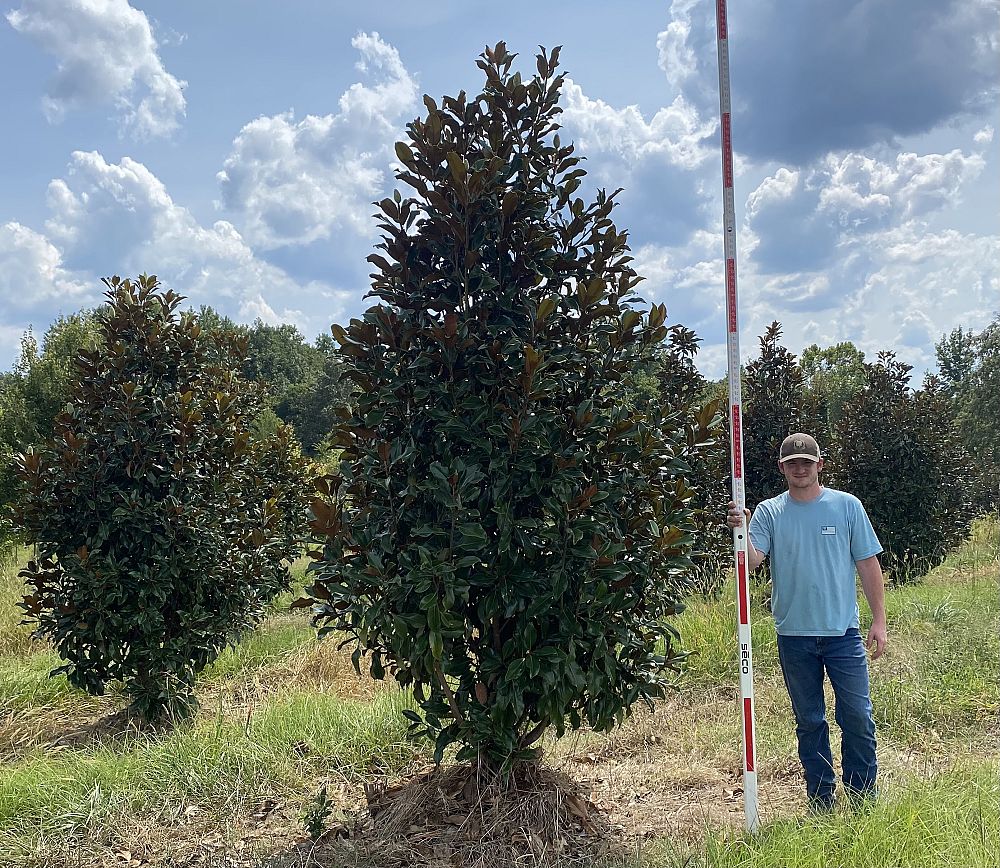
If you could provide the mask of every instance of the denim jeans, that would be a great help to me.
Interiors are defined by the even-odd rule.
[[[823,807],[832,804],[836,786],[824,697],[824,670],[829,678],[835,694],[835,719],[842,731],[842,767],[845,790],[851,795],[865,797],[875,795],[877,772],[875,728],[869,691],[867,659],[859,630],[851,627],[843,636],[777,636],[779,659],[795,717],[799,756],[804,769],[808,798],[814,807]]]

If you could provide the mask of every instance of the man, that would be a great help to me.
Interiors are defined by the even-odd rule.
[[[824,698],[824,670],[835,693],[835,718],[842,731],[842,764],[844,788],[849,795],[862,798],[875,796],[877,771],[875,729],[870,698],[867,660],[861,638],[855,572],[859,575],[873,618],[865,640],[874,660],[883,654],[887,639],[883,578],[877,555],[883,551],[861,502],[854,496],[819,485],[823,462],[817,441],[810,434],[793,433],[782,442],[777,460],[789,490],[758,505],[751,519],[749,509],[742,517],[735,503],[729,503],[728,525],[737,529],[745,518],[749,524],[748,560],[753,570],[769,556],[772,581],[772,610],[775,620],[780,663],[796,721],[796,735],[811,809],[822,811],[832,809],[836,786]]]

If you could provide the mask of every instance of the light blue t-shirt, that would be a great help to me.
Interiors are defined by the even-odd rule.
[[[809,502],[796,501],[787,492],[758,504],[749,526],[750,538],[756,550],[769,556],[772,581],[772,610],[778,634],[794,636],[825,636],[842,635],[850,628],[859,626],[855,562],[878,554],[883,551],[861,502],[853,495],[823,487],[820,496]]]

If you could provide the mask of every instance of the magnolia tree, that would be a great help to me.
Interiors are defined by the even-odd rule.
[[[186,711],[193,703],[192,685],[196,674],[261,617],[266,603],[290,583],[286,561],[299,551],[308,508],[304,462],[289,429],[281,429],[267,442],[255,442],[250,433],[260,406],[256,391],[237,374],[247,345],[228,336],[203,334],[195,316],[175,313],[183,297],[159,289],[155,276],[136,280],[109,279],[106,306],[96,314],[102,338],[97,348],[77,354],[69,401],[56,417],[52,437],[39,449],[22,455],[17,465],[22,484],[16,520],[37,553],[21,573],[30,587],[22,608],[66,662],[55,672],[65,672],[73,685],[101,694],[109,681],[122,681],[137,713],[148,719]]]
[[[408,141],[398,143],[399,181],[411,189],[380,202],[383,253],[372,255],[374,308],[334,333],[359,393],[355,408],[344,412],[333,439],[342,450],[340,473],[322,481],[313,527],[328,538],[309,593],[321,634],[344,630],[376,679],[390,674],[415,694],[419,711],[407,711],[413,733],[435,738],[437,759],[449,744],[460,743],[458,756],[494,770],[536,757],[535,745],[549,727],[610,729],[638,702],[658,698],[679,657],[669,619],[678,609],[674,588],[691,563],[692,529],[685,456],[709,436],[694,418],[653,408],[641,413],[621,400],[622,385],[668,334],[663,305],[641,312],[626,236],[612,221],[615,195],[599,191],[591,202],[575,196],[585,176],[572,146],[560,140],[558,50],[537,55],[537,73],[528,79],[511,70],[515,58],[501,42],[477,61],[487,81],[478,96],[425,100],[426,115],[408,125]]]
[[[949,400],[941,382],[931,378],[916,392],[909,387],[911,367],[897,360],[892,352],[881,352],[874,364],[865,363],[863,388],[845,405],[845,412],[836,430],[843,459],[840,480],[846,489],[863,500],[885,551],[880,559],[894,582],[913,580],[935,565],[966,536],[976,511],[976,469],[951,418]]]

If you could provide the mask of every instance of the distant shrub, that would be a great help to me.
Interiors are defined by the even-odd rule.
[[[290,430],[282,428],[266,440],[254,441],[251,431],[260,406],[257,394],[237,373],[247,347],[233,335],[203,335],[195,315],[176,313],[183,296],[161,291],[154,275],[135,280],[106,279],[108,304],[97,313],[102,345],[77,354],[68,403],[56,417],[52,437],[42,447],[18,457],[18,472],[23,486],[15,519],[37,553],[21,574],[30,586],[22,607],[41,635],[48,637],[66,663],[59,668],[78,687],[99,695],[110,681],[121,680],[135,710],[146,719],[186,712],[192,705],[194,676],[259,619],[267,602],[290,582],[286,561],[298,554],[306,507],[303,460]]]

